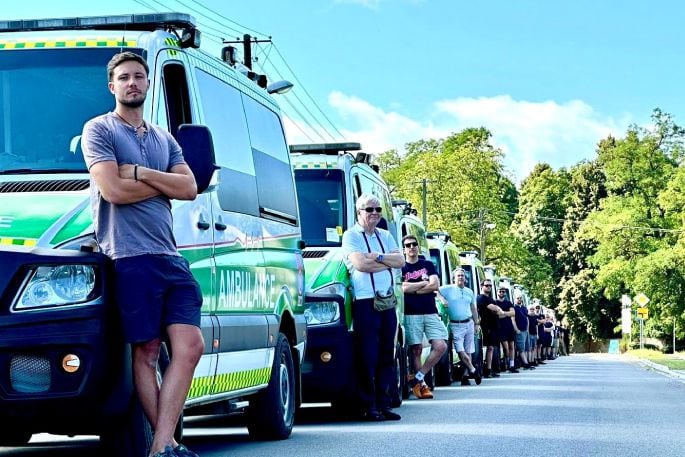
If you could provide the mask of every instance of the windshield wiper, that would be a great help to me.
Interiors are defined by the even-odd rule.
[[[0,175],[19,174],[46,174],[69,173],[88,173],[88,171],[83,169],[63,168],[48,168],[44,169],[36,168],[16,168],[14,169],[0,170]]]

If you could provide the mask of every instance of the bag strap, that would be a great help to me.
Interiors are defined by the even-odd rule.
[[[381,240],[379,232],[374,228],[374,232],[378,240],[382,253],[385,253],[384,247]],[[369,253],[372,252],[369,242],[364,231],[361,231]],[[374,292],[376,292],[374,277],[373,272],[369,272],[372,285]],[[386,270],[389,272],[391,279],[391,287],[394,287],[394,280],[391,269],[389,268]]]

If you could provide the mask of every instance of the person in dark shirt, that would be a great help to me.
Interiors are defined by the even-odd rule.
[[[480,317],[481,328],[483,332],[483,343],[486,347],[486,367],[484,371],[484,377],[490,378],[493,377],[499,377],[499,374],[492,371],[492,363],[494,347],[500,344],[499,331],[499,318],[502,313],[502,309],[496,304],[491,295],[492,287],[492,281],[488,279],[481,282],[481,292],[476,299],[478,312]]]
[[[537,321],[538,315],[536,311],[536,307],[533,305],[531,305],[528,310],[528,328],[530,343],[530,349],[528,358],[529,362],[532,366],[538,365],[538,348]]]
[[[548,360],[552,360],[552,344],[554,328],[554,323],[553,323],[550,315],[546,313],[544,322],[542,325],[543,336],[542,338],[543,354],[543,358]]]
[[[502,313],[499,317],[499,331],[500,341],[504,349],[504,353],[506,360],[506,365],[505,369],[512,373],[516,373],[520,372],[515,367],[515,338],[516,334],[514,328],[513,320],[515,316],[515,312],[513,304],[506,298],[506,288],[499,288],[496,303],[501,309]]]
[[[544,334],[545,334],[543,325],[545,321],[545,316],[540,305],[536,305],[537,319],[538,350],[538,363],[543,365],[545,364],[544,357],[545,353],[544,344]]]
[[[518,355],[521,360],[521,367],[526,370],[535,369],[529,363],[528,354],[530,347],[530,340],[528,330],[529,325],[528,318],[528,312],[523,303],[523,299],[521,295],[517,293],[515,300],[515,304],[514,308],[515,312],[514,324],[514,328],[516,335],[516,348]]]
[[[441,358],[447,349],[448,331],[439,317],[435,301],[439,285],[439,281],[434,264],[430,261],[419,258],[418,254],[419,250],[418,239],[413,235],[406,235],[402,240],[406,262],[402,270],[404,299],[405,303],[404,318],[407,343],[410,347],[413,354],[413,362],[414,374],[408,381],[414,395],[420,399],[430,399],[434,397],[424,380],[425,376]],[[425,362],[421,364],[422,345],[424,333],[431,345],[431,350]]]

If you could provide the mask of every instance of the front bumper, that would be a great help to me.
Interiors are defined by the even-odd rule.
[[[0,421],[13,423],[19,429],[33,433],[44,432],[67,434],[97,434],[112,417],[123,415],[133,391],[131,377],[130,350],[122,341],[117,312],[108,296],[109,261],[103,254],[66,250],[62,251],[43,249],[2,249],[0,256]],[[10,307],[29,268],[35,265],[64,264],[85,264],[97,266],[99,297],[87,306],[60,307],[12,313]]]

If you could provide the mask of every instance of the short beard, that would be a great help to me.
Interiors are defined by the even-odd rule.
[[[118,101],[121,102],[119,103],[129,108],[138,108],[142,106],[145,102],[145,98],[143,98],[139,100],[134,100],[130,101],[122,100]]]

